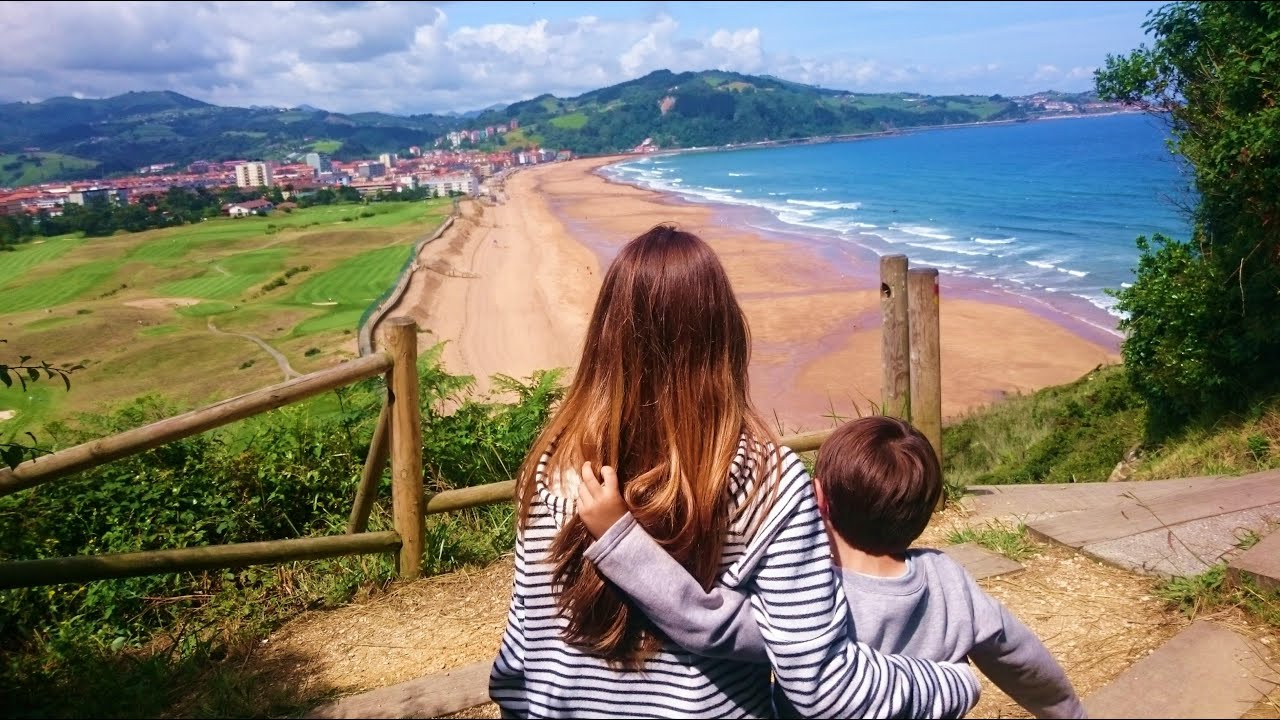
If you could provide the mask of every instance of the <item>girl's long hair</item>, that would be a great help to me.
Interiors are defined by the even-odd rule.
[[[590,320],[577,372],[561,404],[525,460],[519,475],[520,523],[525,528],[536,493],[536,472],[541,456],[554,445],[546,470],[546,477],[577,471],[585,461],[616,468],[623,495],[636,521],[707,589],[716,577],[730,520],[730,470],[745,432],[750,453],[759,442],[776,446],[772,432],[751,405],[748,388],[749,328],[723,267],[709,245],[693,234],[660,224],[626,244],[608,269]],[[560,611],[567,621],[565,640],[625,666],[635,667],[661,647],[652,625],[582,555],[593,539],[576,514],[562,527],[550,549]]]

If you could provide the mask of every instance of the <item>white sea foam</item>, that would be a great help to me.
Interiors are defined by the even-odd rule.
[[[928,226],[918,225],[890,225],[891,228],[908,234],[938,240],[953,240],[953,236],[945,234],[941,229]]]
[[[1090,274],[1086,271],[1082,271],[1064,268],[1055,268],[1060,271],[1071,275],[1075,277],[1084,277]]]
[[[1024,262],[1029,265],[1037,268],[1049,270],[1057,269],[1054,264],[1046,262],[1034,260],[1025,260]]]
[[[728,172],[727,175],[731,177],[746,177],[753,176],[753,173],[739,172]]]
[[[973,237],[972,240],[977,243],[991,245],[1000,245],[1011,244],[1018,238],[1012,237],[1005,239],[993,239],[977,237]]]
[[[1122,314],[1115,310],[1116,299],[1104,295],[1100,296],[1087,294],[1072,293],[1073,296],[1087,301],[1093,305],[1117,317],[1123,317]]]
[[[942,262],[935,260],[926,258],[922,258],[918,260],[922,266],[953,270],[959,270],[971,272],[975,269],[971,266],[947,262]],[[916,261],[913,258],[913,263]]]
[[[712,186],[703,186],[703,189],[714,192],[725,193],[729,192],[733,192],[733,190],[729,188],[724,188]]]
[[[846,209],[851,210],[856,210],[861,207],[861,203],[855,202],[850,202],[844,203],[832,201],[814,201],[808,200],[788,199],[787,202],[791,204],[830,210]]]
[[[906,245],[914,247],[948,253],[952,253],[969,256],[989,256],[992,254],[984,252],[958,248],[953,245],[930,243],[907,242]]]

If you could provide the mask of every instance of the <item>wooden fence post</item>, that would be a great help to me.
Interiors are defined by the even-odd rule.
[[[910,390],[911,423],[927,437],[942,462],[940,343],[938,271],[932,268],[910,269],[908,276],[910,343]]]
[[[910,420],[911,379],[909,366],[908,293],[907,283],[908,259],[904,254],[881,256],[880,261],[882,328],[882,403],[880,414]]]
[[[390,413],[393,516],[395,528],[402,540],[398,561],[398,570],[401,580],[412,580],[420,577],[424,539],[422,440],[417,364],[417,326],[411,318],[395,317],[387,322],[386,346],[393,361],[388,382]]]
[[[365,532],[373,503],[376,498],[379,481],[387,465],[389,455],[390,423],[391,405],[385,398],[371,440],[370,446],[349,519],[346,533],[353,534]]]

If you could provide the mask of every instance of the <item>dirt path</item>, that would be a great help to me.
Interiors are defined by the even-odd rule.
[[[285,356],[260,338],[250,334],[219,330],[210,318],[207,322],[208,329],[215,334],[234,336],[246,339],[256,344],[269,354],[274,360],[283,374],[285,381],[302,376],[293,369]]]

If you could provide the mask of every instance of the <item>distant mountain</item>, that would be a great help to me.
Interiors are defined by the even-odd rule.
[[[397,116],[380,113],[339,114],[308,107],[289,109],[220,107],[169,91],[157,92],[132,92],[104,99],[53,98],[41,102],[0,104],[0,154],[8,177],[28,182],[65,177],[85,177],[83,166],[96,164],[92,172],[103,175],[133,171],[148,164],[165,163],[184,165],[198,159],[280,158],[290,153],[318,148],[342,160],[425,144],[460,124],[458,119],[433,115]],[[80,164],[39,162],[38,151],[84,161]],[[49,172],[31,174],[41,167]]]
[[[491,111],[502,111],[508,106],[502,103],[498,103],[479,110],[474,110],[462,112],[452,111],[444,113],[446,116],[455,118],[470,119]]]
[[[275,159],[313,150],[348,159],[428,145],[447,132],[519,122],[519,131],[482,138],[481,148],[519,148],[531,145],[590,154],[630,150],[649,137],[661,147],[707,146],[1023,118],[1043,111],[1032,102],[999,96],[931,96],[909,93],[862,94],[811,86],[778,78],[717,71],[675,73],[662,69],[637,79],[563,99],[547,94],[512,104],[458,114],[401,116],[378,112],[334,113],[304,105],[292,109],[219,107],[172,92],[134,92],[94,101],[61,97],[35,103],[0,104],[0,183],[125,172],[156,163],[186,164],[194,160]],[[1065,102],[1091,102],[1092,95],[1048,92],[1039,96]]]
[[[567,147],[581,153],[613,152],[633,148],[649,137],[662,147],[709,146],[765,140],[780,140],[922,126],[1021,118],[1026,114],[1018,102],[998,96],[928,96],[910,93],[864,94],[815,87],[773,77],[714,71],[674,73],[661,69],[638,79],[564,99],[547,94],[475,117],[473,125],[518,118],[524,136],[548,147]]]

